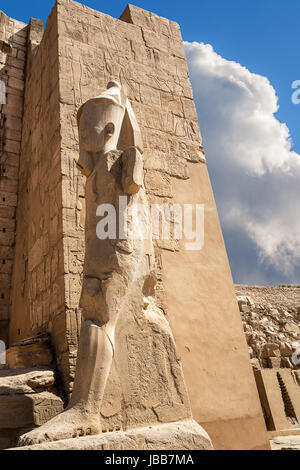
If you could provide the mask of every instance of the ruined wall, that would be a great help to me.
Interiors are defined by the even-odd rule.
[[[255,304],[265,306],[272,306],[286,310],[296,313],[297,309],[300,305],[300,289],[296,288],[283,288],[276,286],[263,286],[241,285],[236,284],[235,287],[236,294],[239,296],[250,296]]]
[[[282,368],[299,369],[299,365],[293,363],[292,359],[295,349],[292,345],[296,341],[300,341],[300,289],[284,288],[269,286],[258,286],[236,285],[235,288],[239,305],[250,356],[252,365],[254,369],[267,368]]]
[[[267,429],[271,435],[287,433],[299,428],[300,416],[300,370],[299,351],[300,329],[300,289],[294,288],[284,288],[276,286],[260,286],[236,285],[235,289],[242,319],[250,357],[255,376]]]
[[[20,147],[22,123],[24,80],[25,56],[27,29],[26,24],[10,18],[0,11],[0,81],[2,99],[0,101],[0,340],[7,342],[9,314],[10,308],[11,282],[14,253],[15,229],[18,183],[18,173],[20,157]]]

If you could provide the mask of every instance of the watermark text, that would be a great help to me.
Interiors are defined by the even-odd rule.
[[[167,203],[146,205],[134,203],[128,204],[128,200],[126,196],[119,196],[118,210],[111,204],[102,204],[97,207],[96,216],[101,218],[96,227],[96,233],[98,238],[102,240],[111,239],[152,240],[183,240],[184,244],[185,250],[189,251],[202,250],[204,243],[204,204],[171,204]]]

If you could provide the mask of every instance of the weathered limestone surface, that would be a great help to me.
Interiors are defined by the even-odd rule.
[[[205,431],[194,421],[182,421],[184,422],[173,423],[130,430],[125,432],[121,431],[101,434],[96,436],[88,436],[52,442],[45,442],[40,444],[15,448],[14,450],[166,450],[170,451],[175,450],[212,450],[212,445],[209,437]]]
[[[20,148],[22,125],[24,82],[25,55],[26,49],[27,25],[8,17],[0,10],[0,73],[1,89],[4,93],[5,103],[0,101],[0,229],[1,233],[0,240],[0,339],[7,343],[8,335],[9,305],[10,301],[12,269],[14,256],[15,228],[18,184],[18,174],[20,155]]]

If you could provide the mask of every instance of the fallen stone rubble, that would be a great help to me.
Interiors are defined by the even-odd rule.
[[[278,291],[273,287],[275,293],[274,297],[257,295],[257,291],[252,290],[251,295],[245,295],[247,291],[244,285],[242,290],[239,286],[236,286],[237,294],[243,293],[244,295],[237,295],[238,304],[240,310],[252,365],[254,369],[267,368],[283,368],[300,369],[300,359],[298,365],[298,358],[297,349],[300,353],[300,335],[300,308],[296,303],[286,302],[279,291],[281,302],[278,302]],[[269,293],[271,288],[267,288]]]

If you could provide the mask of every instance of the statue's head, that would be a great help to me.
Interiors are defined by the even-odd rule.
[[[79,137],[80,157],[78,161],[78,165],[82,172],[88,176],[93,169],[93,155],[102,151],[105,153],[109,151],[118,149],[123,150],[128,147],[135,146],[142,152],[143,150],[140,130],[129,102],[121,84],[116,81],[110,81],[105,91],[96,97],[89,100],[80,107],[77,114],[77,118],[79,133]]]
[[[89,152],[99,152],[107,147],[107,151],[117,148],[118,139],[125,112],[125,105],[124,100],[121,95],[121,85],[117,82],[113,81],[108,83],[107,90],[83,104],[78,112],[79,141],[80,149]]]

